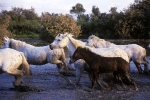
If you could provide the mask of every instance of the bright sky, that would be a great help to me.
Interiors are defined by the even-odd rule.
[[[11,10],[12,7],[20,7],[24,8],[29,9],[32,7],[34,8],[36,13],[38,13],[38,15],[41,15],[42,12],[56,13],[69,14],[70,14],[70,12],[71,8],[77,4],[78,3],[82,4],[84,8],[87,11],[84,13],[89,14],[93,11],[90,10],[92,10],[92,6],[95,6],[99,8],[100,12],[109,12],[110,8],[113,7],[117,7],[117,11],[121,11],[125,8],[126,8],[132,3],[134,3],[134,0],[0,0],[0,6],[1,4],[5,7],[2,7],[4,11],[5,10]]]

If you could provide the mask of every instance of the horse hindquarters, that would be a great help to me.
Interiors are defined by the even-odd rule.
[[[118,62],[118,71],[117,69],[118,74],[119,74],[125,78],[129,83],[133,85],[136,91],[138,90],[137,86],[134,80],[130,77],[129,72],[130,74],[129,69],[129,63],[128,63],[125,61],[120,59]],[[120,68],[121,68],[121,69],[120,70]]]
[[[142,74],[142,69],[140,65],[140,64],[144,64],[144,72],[149,73],[148,65],[149,63],[146,59],[146,52],[145,48],[144,48],[140,46],[137,45],[134,47],[139,49],[135,50],[137,49],[133,50],[136,52],[133,54],[132,60],[133,58],[133,61],[135,64],[139,72],[139,74]]]

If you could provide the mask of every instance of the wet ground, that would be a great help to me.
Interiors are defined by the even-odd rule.
[[[24,76],[24,82],[35,90],[36,91],[20,92],[16,90],[15,90],[12,84],[13,80],[14,82],[14,77],[5,73],[0,75],[0,100],[149,100],[150,98],[150,76],[148,75],[139,75],[136,68],[135,69],[135,65],[131,61],[131,76],[135,81],[136,82],[139,89],[138,91],[135,91],[133,87],[129,85],[126,85],[126,88],[122,88],[119,84],[115,84],[111,89],[105,90],[101,90],[98,85],[96,86],[94,90],[90,90],[91,83],[86,72],[83,74],[80,83],[80,84],[76,89],[73,85],[69,85],[64,78],[60,76],[55,65],[49,64],[44,65],[40,66],[35,66],[33,65],[31,66],[33,75],[31,77],[30,83]],[[75,82],[75,77],[73,76],[65,76],[67,77],[73,82]],[[146,57],[150,63],[150,56]],[[150,64],[149,67],[150,69]]]

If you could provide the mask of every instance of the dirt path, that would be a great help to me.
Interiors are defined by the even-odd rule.
[[[32,87],[36,88],[41,91],[39,91],[19,92],[15,90],[9,88],[13,88],[12,82],[14,81],[14,77],[5,73],[0,75],[0,99],[3,100],[128,100],[149,100],[150,98],[150,76],[143,75],[139,75],[135,66],[132,62],[131,65],[131,74],[132,78],[136,81],[139,91],[135,91],[133,87],[128,85],[126,89],[122,89],[121,86],[117,85],[112,88],[113,89],[108,90],[104,90],[102,91],[97,85],[93,91],[90,90],[91,83],[86,73],[83,74],[80,82],[80,86],[76,88],[72,85],[68,85],[64,78],[60,77],[56,67],[55,65],[49,64],[41,66],[31,66],[33,74],[31,77],[31,82],[27,82],[29,81],[24,76],[24,82]],[[69,80],[70,78],[74,83],[75,81],[75,77],[71,76],[69,76]],[[149,63],[150,61],[150,57],[148,57]]]

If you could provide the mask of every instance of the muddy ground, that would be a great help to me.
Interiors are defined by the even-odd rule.
[[[131,72],[131,76],[135,81],[136,82],[139,89],[138,91],[135,91],[133,87],[129,85],[126,85],[126,88],[122,88],[119,84],[114,84],[114,85],[111,89],[105,90],[101,90],[98,85],[97,85],[93,91],[90,90],[91,83],[85,71],[83,75],[80,82],[80,87],[79,85],[76,89],[73,85],[69,85],[65,80],[65,79],[60,76],[55,65],[49,64],[38,66],[31,65],[33,75],[31,77],[30,83],[26,78],[26,77],[23,78],[25,83],[36,90],[32,91],[24,92],[20,92],[15,89],[14,88],[12,84],[13,80],[14,82],[14,77],[5,73],[0,75],[0,100],[149,100],[150,98],[150,76],[148,75],[139,75],[136,68],[135,67],[135,66],[132,61],[130,65]],[[76,81],[74,76],[65,76],[68,77],[72,82]],[[146,57],[150,63],[150,56]],[[150,69],[150,64],[149,67]]]

